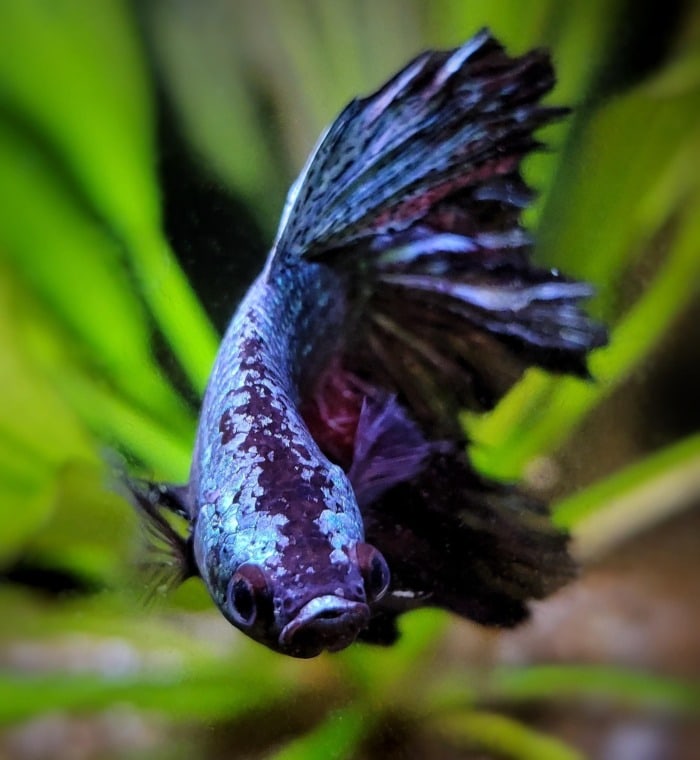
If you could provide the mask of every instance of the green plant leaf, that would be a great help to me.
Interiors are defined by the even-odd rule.
[[[583,754],[551,736],[534,730],[514,719],[494,713],[468,710],[438,717],[431,721],[434,728],[455,746],[466,749],[479,748],[496,754],[500,757],[511,758],[518,760],[584,760]]]
[[[175,718],[182,722],[210,721],[223,718],[231,719],[239,715],[258,709],[288,693],[291,686],[280,679],[269,678],[261,674],[242,673],[237,669],[218,667],[208,671],[199,667],[188,672],[154,673],[133,677],[102,677],[98,675],[80,675],[18,676],[4,672],[0,677],[0,725],[20,722],[37,715],[58,711],[87,714],[106,709],[117,703]]]
[[[345,677],[366,693],[371,693],[373,701],[379,704],[402,698],[408,693],[413,693],[407,682],[414,682],[419,677],[415,669],[415,663],[428,659],[428,655],[439,645],[440,637],[447,624],[447,617],[444,612],[433,609],[422,609],[403,616],[400,620],[401,637],[391,648],[357,645],[346,650],[337,658],[343,669]]]
[[[54,373],[54,382],[91,429],[97,432],[105,443],[137,458],[145,471],[144,476],[156,480],[166,480],[174,482],[186,482],[192,455],[192,429],[189,435],[178,435],[167,427],[156,422],[121,398],[79,371],[72,371],[69,366]]]
[[[19,556],[29,541],[49,520],[54,507],[55,473],[68,461],[95,462],[96,458],[91,441],[74,413],[47,379],[38,374],[27,354],[27,347],[16,318],[22,302],[18,288],[0,255],[0,384],[4,400],[0,407],[0,510],[3,528],[0,532],[0,567],[8,565]]]
[[[0,226],[0,256],[5,257],[23,281],[46,305],[55,321],[52,328],[64,330],[59,339],[96,372],[109,379],[131,402],[169,422],[174,430],[183,430],[192,425],[180,398],[163,378],[153,359],[150,344],[150,330],[144,310],[120,257],[119,245],[76,199],[64,179],[51,165],[45,153],[17,130],[0,123]]]
[[[317,726],[305,735],[290,741],[280,750],[269,755],[269,760],[344,760],[352,756],[372,722],[357,706],[333,711]]]
[[[617,473],[574,494],[555,505],[553,511],[554,522],[564,528],[574,531],[577,557],[584,558],[599,554],[617,542],[647,528],[692,503],[700,493],[700,435],[695,435],[669,446]]]
[[[68,571],[88,581],[118,587],[125,585],[127,564],[134,559],[135,550],[139,543],[139,526],[136,513],[115,493],[105,490],[106,472],[102,463],[68,462],[53,477],[52,509],[40,532],[26,543],[24,558],[34,565]]]
[[[241,52],[248,35],[242,30],[245,4],[222,4],[208,13],[186,4],[150,3],[143,10],[159,66],[187,135],[208,166],[233,189],[248,200],[262,228],[267,230],[271,239],[286,188],[286,179],[275,164],[269,131],[265,129],[246,75],[250,69],[250,63]]]
[[[277,667],[280,657],[237,638],[240,648],[231,646],[236,633],[230,631],[231,643],[188,632],[182,616],[171,621],[149,613],[127,596],[108,593],[47,604],[45,600],[8,587],[0,587],[0,606],[14,611],[12,620],[0,619],[0,644],[2,648],[4,668],[0,676],[0,724],[12,723],[45,713],[62,710],[83,713],[98,711],[119,703],[191,721],[215,720],[258,709],[284,697],[291,699],[299,687],[299,672],[291,662],[285,671]]]
[[[155,172],[154,131],[151,95],[136,31],[125,3],[113,0],[87,5],[79,0],[31,0],[3,4],[0,28],[0,105],[16,118],[38,132],[78,184],[94,213],[106,220],[123,244],[145,297],[155,317],[197,390],[203,391],[216,348],[216,338],[200,306],[174,260],[160,231],[160,201]]]
[[[489,679],[489,694],[493,697],[505,700],[530,701],[536,699],[592,699],[630,708],[645,708],[670,710],[676,712],[697,712],[700,708],[700,687],[679,680],[633,670],[607,666],[585,665],[542,665],[523,668],[503,668],[493,671]]]

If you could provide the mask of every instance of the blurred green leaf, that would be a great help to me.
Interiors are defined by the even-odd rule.
[[[9,471],[4,464],[0,471],[0,501],[3,506],[3,529],[0,535],[0,568],[5,567],[20,556],[29,540],[48,520],[53,506],[51,481],[47,478],[42,481],[36,479],[31,482],[18,482],[15,477],[16,473]]]
[[[269,760],[342,760],[353,757],[357,747],[372,722],[359,708],[347,708],[331,712],[314,730],[303,736],[290,741],[280,750],[269,755]]]
[[[592,699],[629,708],[650,708],[670,710],[677,712],[697,712],[700,708],[700,686],[635,670],[607,666],[585,665],[542,665],[523,668],[502,668],[494,670],[489,678],[489,690],[492,697],[504,700],[528,701],[535,699]]]
[[[138,522],[136,513],[119,496],[105,489],[106,473],[102,463],[69,462],[56,475],[52,497],[52,510],[41,531],[26,544],[25,557],[31,562],[42,566],[67,570],[84,579],[116,586],[126,582],[125,560],[132,558],[138,542]]]
[[[441,716],[431,721],[440,734],[457,747],[468,749],[478,748],[495,753],[498,757],[512,758],[519,760],[584,760],[584,755],[551,736],[534,730],[514,719],[494,713],[475,711],[464,712]]]
[[[152,172],[153,153],[152,104],[136,29],[126,4],[117,0],[103,0],[98,4],[86,4],[77,0],[28,0],[3,4],[3,20],[0,33],[0,103],[32,122],[54,146],[79,180],[86,194],[119,230],[127,221],[139,228],[146,219],[152,224],[159,216],[157,190]]]
[[[188,476],[192,453],[193,430],[186,436],[178,435],[171,429],[150,419],[118,396],[82,373],[66,367],[61,371],[56,371],[54,378],[55,383],[76,410],[91,428],[96,431],[107,444],[136,457],[142,462],[146,478],[176,482],[185,482]]]
[[[422,676],[416,669],[416,662],[428,662],[431,655],[440,644],[440,636],[446,627],[447,615],[442,611],[431,609],[424,609],[414,611],[402,617],[399,623],[401,635],[398,641],[389,648],[366,645],[357,645],[342,652],[337,659],[348,679],[379,702],[405,698],[406,694],[416,694],[414,687],[416,680]]]
[[[261,115],[251,94],[251,89],[246,79],[246,64],[236,32],[241,26],[241,8],[225,4],[209,5],[203,13],[201,6],[155,2],[142,8],[150,30],[161,74],[174,95],[175,104],[189,138],[210,167],[232,188],[248,200],[261,225],[272,237],[276,215],[281,207],[286,181],[275,165],[266,130],[261,128]]]
[[[124,244],[145,297],[165,335],[197,390],[203,391],[216,348],[216,339],[201,307],[174,260],[160,231],[160,199],[155,172],[154,131],[151,94],[136,30],[125,3],[113,0],[87,5],[79,0],[31,0],[3,4],[0,28],[0,106],[37,130],[75,179],[93,210],[107,221]]]
[[[120,702],[191,721],[220,719],[258,708],[296,692],[297,670],[290,665],[285,672],[271,666],[277,656],[242,640],[239,650],[188,631],[182,617],[169,622],[164,616],[150,615],[123,596],[106,593],[90,598],[80,597],[47,604],[46,600],[0,586],[0,606],[13,610],[13,620],[0,619],[0,642],[3,654],[3,670],[0,674],[0,725],[52,711],[94,712]],[[229,628],[231,639],[237,634]],[[223,625],[215,616],[214,624]]]
[[[513,703],[552,702],[559,704],[565,699],[572,703],[588,703],[607,706],[615,709],[661,711],[677,714],[695,713],[700,710],[700,685],[690,681],[613,665],[581,664],[543,664],[522,666],[494,666],[482,670],[454,668],[436,681],[426,695],[425,706],[430,715],[439,716],[485,704],[512,707]]]
[[[3,403],[0,407],[0,440],[4,440],[13,459],[26,458],[33,462],[40,477],[42,465],[58,465],[68,457],[95,459],[93,447],[72,410],[64,403],[48,379],[41,376],[28,356],[25,336],[19,327],[22,321],[20,315],[26,307],[0,255],[0,359],[0,385],[3,391]]]
[[[700,109],[700,85],[688,81],[688,90],[668,92],[660,86],[664,76],[663,71],[656,81],[649,82],[599,108],[585,127],[580,138],[570,145],[567,152],[576,156],[564,161],[542,220],[538,255],[550,265],[559,266],[600,286],[598,310],[606,319],[617,318],[620,307],[615,296],[622,275],[663,226],[687,205],[688,199],[698,188],[697,174],[691,168],[700,156],[700,128],[696,116]]]
[[[147,318],[120,259],[119,246],[100,224],[80,205],[62,177],[39,148],[19,132],[5,124],[0,124],[0,160],[3,170],[0,174],[0,257],[5,256],[20,275],[46,303],[55,320],[62,322],[67,334],[78,338],[83,344],[78,356],[111,380],[134,404],[167,421],[174,429],[184,430],[191,423],[181,400],[163,378],[151,355]]]
[[[38,375],[27,354],[22,334],[17,329],[17,315],[22,302],[0,255],[0,384],[4,400],[0,407],[0,502],[4,527],[0,533],[0,568],[18,557],[31,537],[47,523],[53,510],[55,486],[53,479],[57,470],[68,460],[94,462],[96,457],[91,442],[74,414],[48,380]]]
[[[692,502],[700,492],[700,436],[692,436],[651,455],[625,469],[570,496],[554,506],[553,519],[560,527],[575,531],[576,552],[579,558],[588,558],[672,515]]]
[[[98,675],[75,675],[19,676],[6,673],[0,674],[0,725],[19,722],[44,713],[59,711],[87,714],[107,708],[115,704],[122,704],[189,722],[198,722],[224,718],[231,719],[239,715],[259,709],[289,692],[290,685],[284,683],[280,678],[264,674],[243,673],[237,669],[219,667],[209,670],[201,667],[182,672],[151,673],[135,677],[106,677]]]

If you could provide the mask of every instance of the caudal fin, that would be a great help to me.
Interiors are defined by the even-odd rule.
[[[538,50],[512,58],[486,30],[481,32],[456,50],[424,52],[373,95],[351,103],[328,130],[290,194],[272,265],[301,259],[322,262],[346,273],[352,322],[346,341],[344,366],[404,399],[425,428],[442,435],[453,430],[458,408],[486,409],[492,407],[529,365],[586,376],[586,354],[606,342],[606,330],[587,316],[578,303],[592,294],[590,287],[551,270],[534,267],[530,260],[532,243],[519,218],[532,197],[520,174],[521,159],[540,145],[532,133],[567,111],[539,103],[555,82],[548,54]]]

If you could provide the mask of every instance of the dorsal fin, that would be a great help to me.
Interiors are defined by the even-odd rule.
[[[537,145],[531,136],[534,129],[565,113],[567,109],[544,107],[537,102],[554,84],[554,77],[547,53],[535,50],[519,58],[510,58],[489,32],[484,29],[459,48],[449,51],[427,51],[416,58],[374,94],[351,102],[326,131],[290,192],[277,239],[278,257],[313,256],[385,235],[394,235],[419,223],[443,200],[466,188],[475,188],[484,201],[488,195],[503,204],[505,227],[510,229],[527,194],[515,177],[520,159]]]

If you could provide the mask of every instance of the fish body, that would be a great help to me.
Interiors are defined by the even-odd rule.
[[[276,626],[269,634],[262,613],[256,622],[260,637],[276,649],[283,629],[305,609],[328,616],[335,610],[345,629],[355,621],[366,623],[369,617],[362,577],[351,557],[364,536],[362,518],[351,485],[341,467],[327,460],[310,434],[300,413],[303,384],[314,380],[309,368],[322,363],[344,325],[343,293],[334,274],[317,264],[303,264],[276,271],[274,267],[266,269],[249,291],[224,337],[203,405],[190,484],[195,505],[193,543],[195,560],[216,603],[235,624],[241,621],[230,598],[230,581],[240,564],[254,563],[267,579],[270,611]]]
[[[181,555],[185,573],[200,574],[217,606],[234,625],[273,649],[301,658],[344,648],[357,639],[386,644],[397,639],[396,617],[421,605],[439,606],[486,625],[513,626],[526,617],[528,599],[545,597],[574,575],[566,537],[550,524],[545,506],[515,490],[483,479],[470,467],[457,417],[459,409],[489,410],[531,365],[586,376],[586,353],[605,342],[607,333],[581,310],[577,302],[591,294],[588,286],[530,264],[531,241],[519,221],[531,195],[520,174],[521,159],[538,146],[532,132],[565,112],[538,103],[555,81],[547,55],[539,50],[514,59],[484,30],[456,50],[424,52],[370,97],[353,101],[327,130],[290,192],[273,248],[265,267],[236,312],[221,345],[202,407],[190,479],[186,487],[159,486],[137,492],[137,502]],[[189,520],[190,536],[176,537],[158,513],[162,506],[177,510]]]

